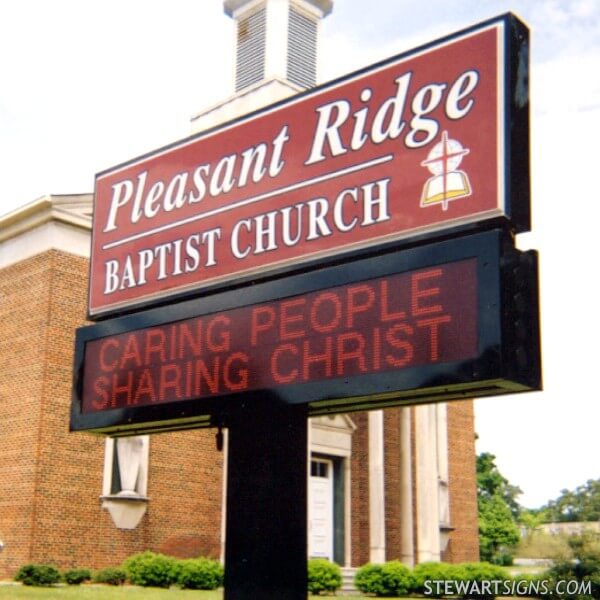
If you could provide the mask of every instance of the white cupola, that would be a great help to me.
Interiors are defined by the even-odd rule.
[[[331,12],[334,0],[224,0],[224,12],[235,20],[235,91],[233,96],[192,118],[192,131],[196,132],[204,130],[257,109],[314,86],[317,81],[317,51],[319,26],[320,20]]]
[[[303,88],[308,88],[316,85],[317,75],[317,46],[319,21],[332,11],[332,0],[225,0],[224,4],[225,12],[236,21],[236,70],[235,83],[236,91],[242,90],[248,86],[274,77],[289,81]]]

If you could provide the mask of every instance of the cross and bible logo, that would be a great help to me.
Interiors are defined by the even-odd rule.
[[[449,203],[451,201],[470,196],[472,192],[471,184],[466,173],[458,168],[463,158],[470,150],[463,147],[459,141],[449,138],[447,131],[443,131],[440,142],[434,145],[427,157],[421,164],[429,170],[432,175],[424,185],[419,206],[424,207],[441,204],[444,211],[448,209]]]

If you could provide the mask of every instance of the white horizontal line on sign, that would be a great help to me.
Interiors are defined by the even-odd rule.
[[[393,159],[394,154],[389,154],[361,163],[357,164],[310,179],[267,192],[224,206],[178,221],[174,222],[109,243],[102,246],[103,250],[106,250],[123,245],[136,240],[181,226],[248,205],[315,184],[379,165],[389,161]]]

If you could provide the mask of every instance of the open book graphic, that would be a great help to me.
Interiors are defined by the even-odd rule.
[[[471,189],[468,177],[463,171],[452,171],[441,175],[434,176],[428,179],[424,186],[420,205],[423,207],[434,204],[442,203],[442,209],[447,210],[449,201],[471,195]]]

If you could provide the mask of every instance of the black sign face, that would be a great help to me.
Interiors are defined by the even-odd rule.
[[[307,404],[311,415],[530,390],[541,388],[537,299],[537,255],[518,252],[500,231],[491,231],[361,260],[150,311],[78,329],[71,429],[117,434],[180,429],[226,423],[228,417],[242,402],[248,405],[255,399],[268,397],[290,404]]]

